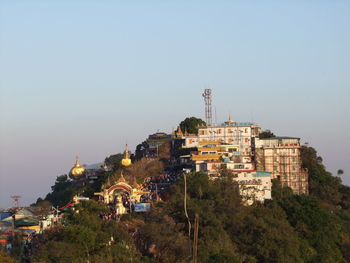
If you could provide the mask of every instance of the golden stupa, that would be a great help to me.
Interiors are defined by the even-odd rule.
[[[81,165],[80,166],[79,160],[77,155],[76,160],[74,167],[70,170],[69,175],[74,179],[76,179],[80,177],[84,174],[85,170],[85,167]]]
[[[128,148],[126,143],[126,145],[124,153],[124,157],[121,162],[122,165],[126,167],[131,165],[132,163],[130,158]]]
[[[234,124],[236,122],[232,120],[231,115],[232,114],[229,114],[229,118],[228,121],[225,122],[225,124],[230,125]]]

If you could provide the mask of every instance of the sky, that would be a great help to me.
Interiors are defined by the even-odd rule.
[[[132,150],[150,134],[159,131],[171,132],[184,118],[191,116],[204,118],[204,102],[201,94],[205,88],[212,88],[213,104],[217,122],[225,122],[230,112],[234,120],[256,122],[264,129],[269,129],[278,135],[299,137],[317,150],[328,170],[335,174],[338,169],[344,169],[343,181],[350,186],[350,102],[350,1],[305,1],[195,1],[189,0],[165,1],[94,1],[62,0],[58,1],[0,0],[0,208],[13,205],[10,195],[21,195],[20,205],[28,205],[49,192],[57,176],[68,173],[78,155],[84,165],[103,161],[105,157],[122,151],[126,142]]]

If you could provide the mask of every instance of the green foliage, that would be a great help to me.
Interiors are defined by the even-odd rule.
[[[148,148],[149,150],[149,144],[145,141],[143,141],[143,142],[137,145],[136,147],[135,154],[135,158],[136,160],[140,160],[141,158],[145,157],[144,154],[144,153]]]
[[[300,252],[300,246],[297,234],[295,232],[286,219],[286,215],[280,207],[276,205],[271,205],[266,207],[257,205],[259,206],[254,207],[250,213],[244,215],[244,217],[235,224],[231,226],[231,232],[234,239],[237,243],[241,251],[256,258],[258,262],[302,262],[302,258]]]
[[[337,174],[339,176],[343,175],[344,173],[345,172],[341,169],[338,169]]]
[[[287,197],[279,201],[279,203],[286,213],[289,221],[302,238],[306,240],[317,252],[312,261],[326,260],[324,262],[342,262],[342,255],[338,245],[340,235],[339,228],[336,223],[337,219],[332,214],[332,212],[321,206],[320,202],[315,197],[302,195],[298,196],[295,195]]]
[[[61,241],[54,241],[50,240],[44,244],[34,257],[33,260],[34,263],[46,262],[59,263],[65,263],[67,262],[78,263],[82,262],[83,256],[82,252],[79,248],[75,243],[68,243]]]
[[[87,262],[88,259],[91,262],[126,262],[133,258],[133,262],[140,262],[141,257],[137,251],[125,225],[114,221],[105,222],[100,219],[99,215],[103,212],[107,212],[108,208],[104,205],[93,201],[85,201],[77,206],[77,207],[65,216],[67,227],[59,227],[46,231],[37,238],[34,243],[34,247],[39,247],[34,252],[33,262]]]
[[[152,255],[153,255],[156,260],[160,262],[167,262],[169,263],[182,261],[189,256],[189,245],[188,240],[185,235],[181,231],[182,225],[177,224],[171,217],[167,216],[156,210],[150,214],[150,220],[145,220],[144,224],[140,226],[140,230],[145,247],[153,247],[147,252]]]
[[[276,179],[272,179],[272,196],[273,200],[280,200],[285,197],[289,197],[293,195],[293,192],[291,188],[287,187],[282,187],[280,180]]]
[[[91,198],[94,197],[94,193],[96,192],[100,192],[101,188],[101,186],[105,183],[106,179],[114,173],[113,171],[107,171],[109,172],[101,171],[97,171],[96,174],[97,172],[96,176],[98,177],[92,184],[88,184],[84,189],[83,193],[82,194],[83,196]]]
[[[112,155],[106,158],[105,160],[105,164],[110,167],[112,167],[113,170],[116,170],[120,168],[121,166],[121,161],[123,158],[123,154],[119,153],[118,154]]]
[[[51,187],[52,191],[51,193],[47,194],[45,200],[51,202],[53,206],[62,206],[68,203],[79,189],[78,185],[73,181],[69,180],[68,176],[66,175],[61,175],[56,178],[56,180],[55,185]]]
[[[258,204],[248,207],[242,205],[237,192],[237,186],[232,180],[232,176],[225,176],[220,180],[210,181],[206,175],[199,173],[187,174],[187,206],[192,228],[195,213],[200,214],[198,258],[200,262],[319,262],[344,262],[349,260],[348,248],[350,247],[350,214],[342,210],[337,210],[337,214],[327,208],[314,196],[294,195],[290,188],[282,188],[279,181],[275,180],[273,186],[274,201],[266,202],[265,206]],[[147,240],[152,240],[156,248],[166,243],[170,247],[176,243],[170,242],[180,231],[185,238],[188,232],[188,224],[184,212],[184,180],[179,180],[171,189],[171,193],[166,203],[158,204],[151,214],[144,219],[146,224],[140,231],[141,236],[147,236]],[[183,260],[168,252],[171,259]],[[168,262],[160,256],[156,259],[160,262]],[[163,232],[169,237],[160,237]],[[174,227],[168,226],[171,221]],[[173,232],[172,236],[168,231],[169,229]],[[345,193],[350,189],[344,188]]]
[[[250,206],[244,206],[238,192],[238,186],[233,179],[233,174],[224,169],[220,170],[220,179],[210,180],[207,175],[200,173],[186,174],[187,193],[184,192],[185,178],[179,179],[164,196],[164,202],[155,203],[150,213],[141,214],[135,213],[123,216],[120,222],[111,221],[103,222],[98,215],[110,211],[107,206],[91,201],[82,203],[65,215],[66,226],[54,228],[41,235],[37,242],[39,248],[34,254],[34,262],[111,262],[190,262],[195,214],[199,214],[198,262],[239,262],[243,263],[284,262],[306,262],[310,263],[327,262],[350,262],[350,187],[342,185],[340,179],[331,175],[322,164],[322,159],[312,147],[302,147],[303,166],[308,169],[310,180],[310,195],[294,195],[290,188],[281,186],[280,181],[273,180],[272,194],[273,200]],[[160,161],[149,161],[143,159],[124,169],[125,175],[140,180],[149,175],[157,175],[164,167]],[[48,200],[56,202],[65,195],[68,199],[77,188],[66,176],[60,176],[56,181]],[[101,181],[85,189],[85,193],[95,191],[110,174],[105,173],[100,177]],[[186,195],[188,214],[191,226],[191,233],[188,237],[189,224],[184,212],[184,199]]]
[[[194,117],[189,117],[182,121],[179,126],[183,132],[188,131],[186,132],[191,133],[198,134],[198,127],[201,126],[205,126],[206,124],[202,119]]]
[[[261,132],[260,131],[259,138],[262,139],[268,138],[272,138],[276,137],[271,131],[267,129],[268,130],[265,130]]]
[[[341,182],[340,178],[334,177],[331,173],[327,172],[324,166],[321,161],[323,159],[318,157],[315,149],[311,147],[307,147],[303,146],[301,150],[301,156],[304,167],[308,169],[309,177],[309,184],[310,194],[314,196],[320,200],[331,205],[337,205],[341,203],[342,195],[340,191],[341,187]]]

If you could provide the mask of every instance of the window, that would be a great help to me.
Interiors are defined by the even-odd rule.
[[[274,166],[274,171],[278,171],[278,166]]]
[[[292,153],[295,153],[297,151],[294,149],[292,149]]]

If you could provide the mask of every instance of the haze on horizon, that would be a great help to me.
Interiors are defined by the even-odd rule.
[[[11,195],[22,195],[21,205],[27,205],[46,195],[58,175],[68,173],[78,154],[82,163],[89,164],[103,161],[106,156],[122,151],[126,141],[132,150],[150,134],[158,131],[171,132],[184,118],[192,116],[204,118],[204,103],[200,93],[209,86],[213,91],[217,122],[223,122],[231,111],[233,119],[239,121],[253,121],[278,135],[299,137],[317,150],[328,169],[335,174],[338,169],[344,169],[343,181],[350,185],[350,137],[348,133],[350,129],[350,16],[350,1],[285,1],[281,4],[274,1],[175,1],[67,1],[1,1],[0,7],[0,207],[12,206]]]

